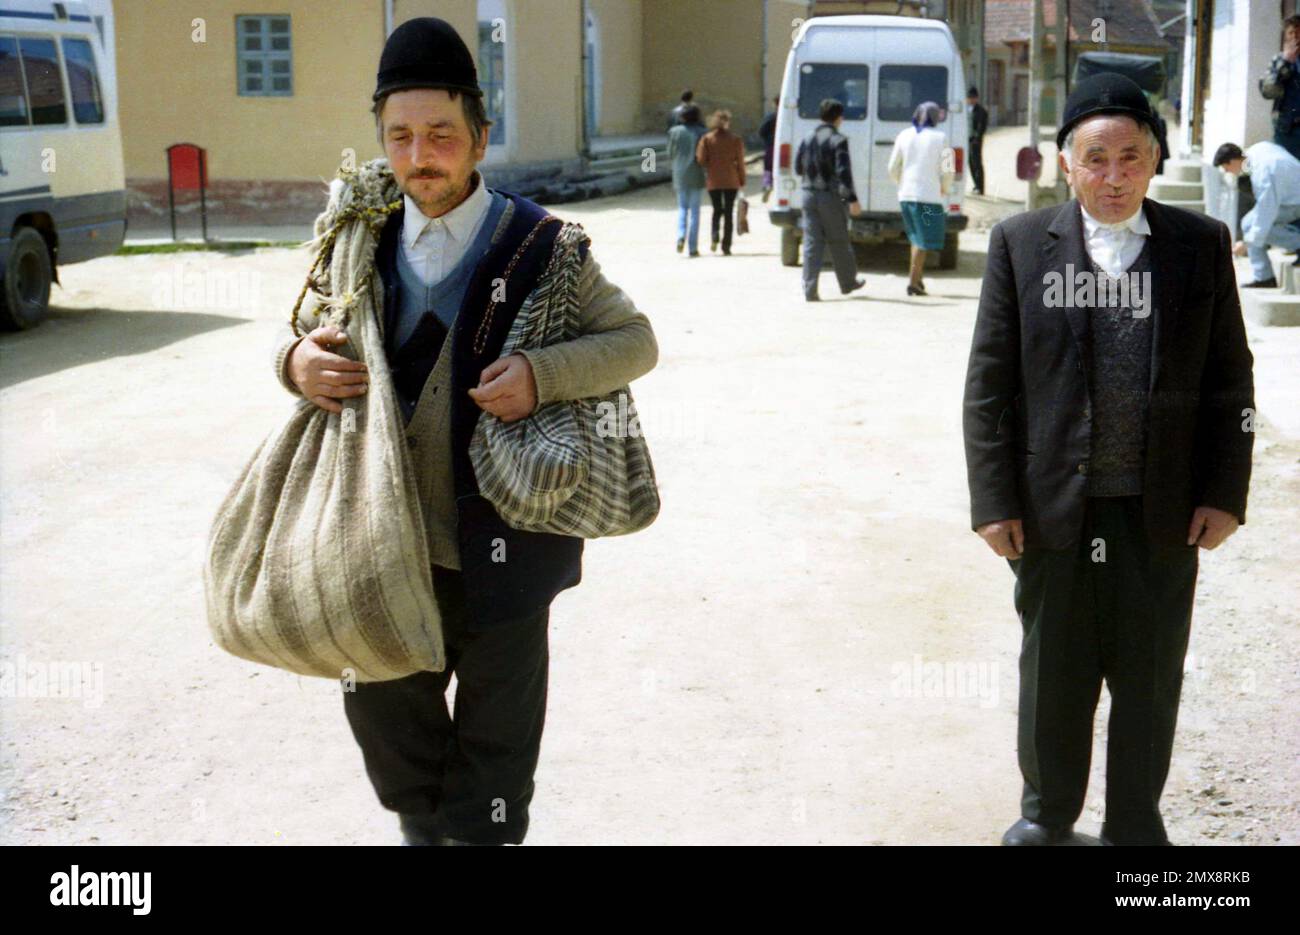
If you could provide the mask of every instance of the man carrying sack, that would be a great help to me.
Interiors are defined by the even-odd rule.
[[[471,54],[452,26],[438,18],[417,18],[401,24],[385,42],[373,97],[377,132],[402,201],[381,223],[367,281],[381,297],[383,347],[415,468],[446,652],[446,668],[384,681],[359,682],[343,695],[345,711],[381,805],[399,814],[405,844],[519,844],[526,834],[547,697],[549,604],[558,592],[579,583],[583,540],[575,536],[510,527],[479,489],[470,447],[481,412],[512,424],[551,404],[606,395],[653,368],[659,352],[650,324],[623,292],[604,278],[577,225],[563,224],[527,198],[488,188],[475,165],[485,157],[489,127]],[[286,325],[273,354],[276,374],[286,389],[333,413],[369,389],[370,372],[363,362],[332,352],[348,338],[334,326],[323,326],[300,338]],[[500,356],[520,306],[540,307],[554,300],[576,309],[577,337]],[[444,696],[453,672],[458,679],[453,721]]]

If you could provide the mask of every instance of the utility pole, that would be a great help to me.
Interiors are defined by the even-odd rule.
[[[1056,119],[1055,123],[1058,130],[1062,124],[1065,102],[1067,95],[1069,19],[1069,0],[1056,0],[1055,47],[1055,73],[1054,88]],[[1068,186],[1058,166],[1055,189],[1057,204],[1063,204],[1068,198]]]
[[[1044,31],[1043,7],[1042,0],[1032,0],[1033,15],[1029,48],[1029,74],[1030,83],[1028,109],[1029,146],[1033,151],[1038,152],[1040,140],[1040,120],[1043,78],[1042,40]],[[1038,179],[1029,179],[1026,203],[1026,210],[1033,210],[1038,207]]]

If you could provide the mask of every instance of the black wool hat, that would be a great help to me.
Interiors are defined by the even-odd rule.
[[[1116,114],[1129,116],[1149,126],[1158,137],[1160,132],[1156,116],[1147,98],[1138,85],[1130,79],[1117,73],[1103,72],[1080,81],[1068,95],[1063,113],[1064,117],[1056,138],[1058,150],[1062,147],[1066,136],[1073,127],[1085,118],[1101,114]]]
[[[475,64],[468,48],[451,24],[437,17],[421,17],[408,20],[396,27],[386,41],[380,60],[377,76],[377,87],[372,99],[376,101],[384,94],[412,88],[437,88],[452,89],[480,97],[484,94],[478,84]]]

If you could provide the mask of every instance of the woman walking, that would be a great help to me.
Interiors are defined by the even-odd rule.
[[[706,174],[706,184],[712,203],[712,237],[711,250],[716,252],[719,245],[719,225],[723,227],[721,242],[723,254],[730,255],[733,225],[732,212],[738,190],[743,189],[745,181],[744,145],[741,136],[730,132],[731,112],[719,109],[712,114],[709,121],[710,129],[697,143],[696,158]]]
[[[672,178],[677,200],[677,252],[681,253],[689,240],[689,257],[699,257],[698,241],[701,195],[705,185],[705,172],[696,159],[697,145],[706,132],[701,120],[701,113],[698,106],[691,104],[681,110],[681,122],[670,130],[668,136],[668,151],[672,164]]]
[[[951,155],[944,133],[935,127],[944,117],[940,106],[933,102],[924,102],[917,107],[912,118],[912,126],[899,133],[895,140],[889,164],[889,174],[898,185],[898,194],[905,230],[912,246],[907,295],[926,295],[925,288],[921,278],[927,251],[942,251],[945,236],[946,212],[943,200],[949,184],[949,162]]]

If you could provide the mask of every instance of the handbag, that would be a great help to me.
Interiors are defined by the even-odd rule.
[[[341,400],[342,414],[331,413],[306,400],[300,401],[284,425],[270,433],[253,453],[217,512],[209,534],[204,579],[209,630],[218,647],[236,656],[304,675],[374,682],[445,667],[444,645],[413,464],[403,437],[403,425],[377,322],[380,299],[372,282],[375,247],[383,217],[402,204],[385,162],[378,160],[342,174],[350,186],[337,186],[316,225],[317,256],[291,316],[295,332],[330,323],[345,328],[350,340],[335,352],[365,362],[371,383],[363,395]],[[302,308],[309,291],[311,309]]]
[[[648,448],[640,427],[630,389],[626,385],[602,396],[546,404],[529,417],[507,423],[485,411],[480,414],[468,450],[480,491],[507,524],[521,530],[590,538],[628,534],[647,527],[658,514],[660,502]],[[579,224],[565,224],[557,237],[544,275],[520,308],[503,345],[501,356],[578,337],[577,283],[582,265],[580,246],[590,243]]]

